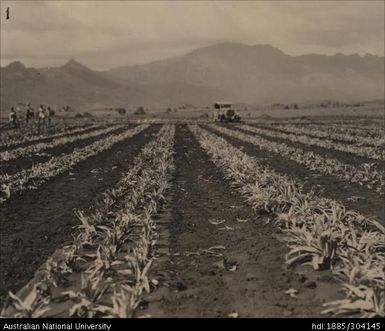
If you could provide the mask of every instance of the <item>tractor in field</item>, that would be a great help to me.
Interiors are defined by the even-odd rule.
[[[231,102],[217,102],[214,104],[213,121],[216,122],[240,122],[241,119],[239,115]]]

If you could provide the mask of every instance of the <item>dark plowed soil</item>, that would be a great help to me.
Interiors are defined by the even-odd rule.
[[[41,139],[38,139],[34,141],[27,141],[22,143],[16,144],[11,147],[4,146],[0,146],[0,152],[2,152],[6,150],[16,149],[17,148],[24,147],[38,143],[47,142],[51,141],[56,138],[54,138],[49,136],[41,137]],[[84,131],[82,133],[84,133],[92,131],[99,129],[105,125],[100,125],[92,127],[89,127],[93,124],[85,124],[83,125],[77,126],[76,129],[84,128]],[[65,131],[61,133],[63,133],[63,138],[64,136],[68,137],[77,134],[75,133],[65,134]],[[52,135],[57,133],[59,132],[52,132]],[[73,129],[75,129],[75,128],[76,127],[72,128]]]
[[[334,139],[330,137],[326,137],[322,138],[315,135],[310,134],[306,134],[308,137],[317,139],[326,140],[330,140],[334,142],[340,143],[348,145],[353,145],[356,143],[354,142],[350,142],[337,139]],[[252,126],[277,132],[285,133],[286,134],[296,134],[280,128],[273,127],[257,124],[255,125],[250,125]],[[372,145],[364,145],[367,146],[374,146]],[[310,129],[313,129],[313,127],[310,127]]]
[[[305,280],[306,276],[300,276],[292,269],[286,269],[284,262],[284,255],[287,251],[285,245],[278,240],[273,225],[267,223],[267,216],[257,216],[234,189],[230,187],[219,171],[203,151],[186,126],[178,125],[176,133],[176,170],[174,176],[169,212],[160,217],[160,231],[167,231],[167,236],[163,236],[162,247],[157,256],[150,276],[159,281],[158,288],[142,302],[138,316],[147,315],[154,317],[226,317],[235,312],[240,317],[320,316],[321,300],[329,300],[330,290],[323,289],[323,298],[317,294],[322,282],[318,280],[314,283]],[[298,290],[298,296],[294,298],[283,292],[293,288]],[[212,225],[208,220],[226,220],[221,225]],[[223,257],[204,251],[212,247],[211,252],[222,253]],[[163,238],[168,238],[168,248],[165,242]],[[334,287],[333,294],[336,298],[336,291]],[[226,226],[230,228],[220,230]]]
[[[146,143],[150,141],[155,133],[160,130],[160,125],[153,125],[136,136],[116,144],[110,149],[79,163],[69,172],[54,178],[34,191],[28,191],[5,202],[0,208],[0,216],[1,250],[0,259],[1,265],[0,294],[2,303],[6,293],[10,290],[15,291],[31,279],[37,267],[42,263],[60,246],[71,238],[71,231],[73,226],[79,223],[73,213],[74,208],[86,209],[94,199],[108,188],[113,187],[130,165],[134,157]]]
[[[316,189],[324,197],[339,201],[349,210],[356,210],[366,215],[376,217],[379,221],[384,222],[384,207],[383,198],[379,194],[360,185],[346,182],[338,179],[332,176],[324,176],[309,170],[297,163],[283,157],[279,154],[270,152],[268,153],[251,144],[229,136],[221,134],[207,126],[205,128],[219,136],[223,137],[233,145],[241,149],[249,155],[257,158],[260,163],[275,169],[278,173],[286,174],[304,184],[304,190]],[[234,127],[227,126],[231,129]]]
[[[289,124],[297,126],[307,126],[309,123],[309,128],[311,128],[311,125],[322,125],[326,127],[327,126],[338,124],[341,128],[356,129],[368,131],[372,130],[376,130],[383,127],[383,123],[377,122],[368,122],[355,125],[352,124],[354,123],[344,123],[332,121],[324,121],[320,122],[316,121],[304,122],[301,123],[297,122],[291,122],[290,120],[284,119],[280,119],[282,120],[278,121],[277,122],[275,118],[275,122],[270,122],[266,124],[275,126],[276,125]],[[255,124],[259,124],[263,125],[265,123],[262,122],[258,123],[253,123]],[[371,128],[367,127],[369,126],[373,127]]]
[[[335,159],[341,162],[355,166],[358,166],[364,163],[380,163],[380,160],[364,157],[358,156],[354,154],[346,152],[329,149],[317,146],[313,146],[301,143],[292,142],[288,140],[279,138],[275,138],[262,134],[258,134],[238,128],[241,131],[248,134],[260,136],[268,140],[280,143],[284,143],[291,147],[299,148],[307,152],[311,151],[322,156],[323,157],[328,158]],[[284,132],[279,130],[271,130],[274,131],[279,131]]]
[[[24,169],[31,167],[36,164],[49,161],[52,157],[59,156],[65,154],[69,154],[76,148],[81,148],[93,143],[98,140],[101,140],[112,134],[119,134],[131,126],[127,126],[127,127],[114,130],[108,133],[103,134],[93,137],[76,141],[59,146],[47,149],[42,151],[36,155],[21,157],[20,158],[5,162],[0,162],[0,166],[1,172],[10,175],[14,174]]]
[[[299,117],[278,118],[274,118],[274,122],[268,123],[275,125],[287,123],[291,124],[300,125],[312,124],[323,125],[337,124],[342,126],[355,124],[357,128],[362,128],[362,126],[372,126],[375,128],[381,126],[383,126],[383,122],[384,118],[375,116],[369,118],[367,117],[349,116],[345,116],[339,117],[319,116],[307,117],[306,121],[298,122]],[[380,119],[382,121],[376,121]],[[295,121],[293,120],[298,119]]]

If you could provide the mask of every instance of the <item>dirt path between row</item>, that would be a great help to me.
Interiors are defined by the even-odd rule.
[[[348,145],[355,145],[356,143],[352,141],[347,141],[334,138],[330,137],[320,137],[316,135],[312,134],[307,134],[303,133],[305,134],[298,134],[296,135],[307,136],[311,138],[325,140],[330,140],[337,143],[340,143]],[[260,128],[277,132],[280,132],[286,134],[295,134],[295,133],[288,131],[287,131],[283,128],[279,128],[273,125],[273,126],[266,125],[260,124],[254,124],[250,126],[252,126]],[[310,129],[319,130],[313,127],[309,127],[305,129]],[[374,145],[363,145],[366,147],[370,146],[369,147]],[[322,132],[327,133],[327,130]],[[281,125],[284,124],[285,123],[281,123]],[[350,154],[352,153],[347,153]]]
[[[7,150],[14,149],[22,147],[26,147],[37,143],[48,142],[53,140],[57,138],[51,136],[57,134],[62,134],[67,137],[80,133],[68,133],[67,135],[65,131],[59,132],[60,131],[55,132],[55,131],[50,134],[52,135],[41,136],[41,138],[36,138],[39,136],[33,136],[32,134],[31,138],[35,138],[37,140],[31,141],[27,141],[13,145],[11,146],[13,147],[5,146],[0,146],[0,152],[2,152]],[[102,124],[91,127],[92,123],[87,123],[89,124],[85,124],[77,126],[76,129],[83,129],[85,130],[81,133],[85,133],[101,128],[106,126]]]
[[[267,140],[272,141],[279,143],[284,143],[291,147],[299,148],[307,152],[313,152],[325,158],[335,159],[343,163],[349,164],[355,166],[361,165],[365,163],[369,163],[383,164],[383,162],[381,163],[381,160],[364,157],[351,153],[322,147],[313,145],[308,145],[303,143],[295,142],[290,141],[286,139],[280,138],[271,137],[267,135],[263,134],[258,134],[247,131],[240,128],[238,129],[244,133],[260,136]],[[252,126],[269,130],[273,132],[284,133],[286,134],[286,132],[277,129],[273,129],[269,127],[265,127],[258,125],[252,125]],[[316,139],[322,139],[321,137]],[[342,143],[346,144],[345,142]]]
[[[323,300],[328,300],[330,293],[323,287],[321,278],[316,282],[310,281],[304,274],[300,275],[293,269],[286,269],[284,262],[284,255],[287,251],[286,246],[278,240],[273,225],[266,222],[268,217],[255,215],[241,197],[225,180],[220,172],[209,159],[185,125],[178,125],[176,132],[176,166],[168,210],[161,215],[157,221],[161,233],[156,256],[150,276],[160,282],[158,288],[144,299],[137,314],[138,316],[149,315],[153,317],[228,317],[230,313],[240,317],[262,317],[319,316],[322,309],[321,304]],[[299,291],[298,297],[294,298],[283,292],[293,287]],[[218,225],[212,224],[208,221],[226,221]],[[332,292],[335,297],[337,291],[334,287]],[[219,230],[227,226],[228,230]]]
[[[134,157],[146,143],[153,139],[153,135],[159,131],[161,125],[153,125],[141,133],[131,138],[116,144],[108,150],[81,162],[68,172],[54,178],[33,191],[26,191],[2,204],[0,208],[0,231],[1,235],[0,252],[0,301],[3,302],[4,297],[9,290],[15,291],[25,284],[33,275],[36,269],[60,246],[71,239],[72,226],[79,224],[73,212],[74,208],[86,209],[91,205],[93,200],[108,188],[113,187],[129,167]]]
[[[12,175],[24,169],[30,168],[35,164],[41,163],[49,161],[52,157],[59,156],[65,154],[70,154],[76,148],[82,148],[95,142],[104,139],[108,136],[112,134],[116,135],[122,133],[127,129],[133,127],[133,125],[129,125],[123,128],[117,128],[110,132],[101,134],[97,136],[79,140],[72,142],[67,143],[62,145],[44,150],[34,155],[24,157],[20,157],[16,159],[10,161],[0,162],[0,166],[1,172],[10,175]]]
[[[278,172],[289,176],[304,184],[304,190],[309,191],[316,188],[322,196],[341,202],[348,210],[356,210],[368,216],[372,216],[384,223],[384,208],[383,199],[379,194],[360,185],[343,181],[333,176],[325,176],[309,170],[296,162],[283,157],[279,154],[271,152],[264,151],[254,145],[220,133],[207,126],[205,128],[211,132],[226,139],[229,142],[238,148],[242,149],[247,154],[257,158],[260,163],[274,169]],[[234,127],[228,126],[229,129],[237,130]]]

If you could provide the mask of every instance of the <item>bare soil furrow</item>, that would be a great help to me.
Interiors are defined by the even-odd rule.
[[[321,136],[317,134],[314,134],[314,130],[313,133],[302,133],[298,135],[301,135],[306,136],[310,138],[326,140],[329,140],[333,142],[338,143],[349,145],[358,145],[355,141],[348,139],[352,139],[348,136],[347,135],[346,139],[338,139],[334,137],[328,136],[327,135],[327,131],[323,131]],[[256,125],[251,125],[253,126],[264,129],[282,133],[287,134],[295,134],[291,128],[285,128],[285,126],[279,126],[258,124]],[[374,146],[377,144],[372,142],[368,143],[370,142],[361,143],[360,145],[363,146]],[[322,131],[317,127],[313,127],[313,126],[308,129],[313,129],[317,131]],[[357,139],[357,140],[361,138],[365,138],[364,136],[360,136],[356,135]],[[324,127],[320,127],[324,129],[326,128]],[[330,127],[326,127],[327,130]],[[341,134],[340,132],[337,133]]]
[[[284,143],[289,146],[302,149],[307,152],[313,152],[327,158],[335,159],[341,162],[355,166],[361,165],[365,163],[374,163],[379,164],[382,162],[378,160],[360,156],[350,153],[322,147],[313,145],[290,141],[286,139],[274,137],[269,136],[261,133],[256,134],[249,131],[244,130],[240,127],[236,128],[243,132],[248,134],[252,134],[260,136],[268,140],[280,143]],[[281,130],[273,129],[267,126],[266,129],[277,132],[284,132]],[[260,127],[262,126],[256,125],[251,125],[256,127]]]
[[[11,175],[15,174],[23,169],[32,167],[34,164],[46,162],[53,157],[65,154],[69,154],[76,148],[81,148],[93,143],[94,141],[105,139],[109,135],[118,134],[133,126],[133,125],[122,128],[117,128],[116,130],[96,136],[85,139],[81,139],[71,142],[55,147],[46,149],[39,153],[32,156],[27,156],[18,158],[13,160],[0,162],[1,173]]]
[[[25,143],[32,142],[36,139],[50,138],[51,139],[59,135],[66,134],[70,131],[77,131],[95,124],[96,123],[84,122],[79,122],[78,120],[68,119],[59,119],[61,120],[54,121],[51,125],[39,127],[37,124],[29,126],[20,127],[15,129],[13,128],[8,131],[1,131],[0,138],[0,147],[6,146],[11,148],[15,145]],[[99,122],[103,124],[103,121]]]
[[[244,317],[320,316],[322,302],[315,288],[311,289],[300,282],[302,276],[298,275],[294,269],[286,269],[284,263],[285,245],[278,240],[272,224],[266,224],[267,217],[253,214],[252,210],[224,179],[222,174],[209,159],[186,126],[177,125],[175,146],[176,170],[174,176],[169,210],[162,215],[159,221],[163,229],[161,252],[151,271],[151,277],[160,280],[160,287],[144,299],[139,316],[148,314],[154,317],[227,317],[233,314]],[[299,289],[298,298],[293,298],[283,292],[291,288]]]
[[[103,124],[97,125],[88,124],[84,124],[74,129],[75,132],[71,132],[71,131],[72,130],[67,130],[61,133],[52,134],[52,135],[43,136],[32,138],[32,140],[28,140],[20,143],[13,144],[9,146],[8,145],[4,145],[0,146],[0,152],[6,151],[7,150],[11,150],[22,147],[25,147],[39,143],[49,142],[52,141],[57,138],[68,137],[75,135],[80,133],[78,130],[81,130],[81,133],[91,132],[96,130],[107,126]]]
[[[4,300],[6,293],[10,290],[15,291],[31,279],[36,269],[60,246],[71,239],[72,226],[79,223],[73,212],[74,209],[85,209],[103,192],[117,183],[123,172],[127,171],[134,157],[140,150],[153,136],[160,129],[160,125],[153,125],[131,138],[116,144],[111,148],[77,164],[71,171],[58,176],[32,191],[27,191],[6,201],[0,208],[0,222],[1,242],[0,262],[2,267],[0,271],[0,301]]]
[[[350,183],[340,180],[333,176],[325,176],[309,170],[295,162],[283,157],[276,153],[268,153],[251,144],[229,136],[220,133],[205,125],[205,129],[219,136],[223,137],[232,144],[237,147],[242,149],[246,153],[251,156],[257,157],[260,162],[274,169],[278,172],[289,175],[304,184],[304,191],[314,189],[318,191],[325,197],[335,200],[340,201],[347,209],[356,210],[366,215],[374,217],[384,223],[384,209],[383,198],[377,193],[358,184]],[[268,136],[266,139],[270,139]]]

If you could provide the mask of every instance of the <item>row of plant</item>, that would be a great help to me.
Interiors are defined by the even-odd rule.
[[[309,118],[305,117],[296,119],[294,118],[287,118],[283,120],[273,119],[261,119],[251,120],[251,122],[262,124],[266,124],[279,125],[283,123],[293,125],[309,125],[332,126],[347,127],[361,129],[380,129],[383,125],[383,119],[371,118],[360,118],[349,120],[346,119],[342,120],[335,119],[323,120],[315,120],[315,118]]]
[[[284,125],[265,126],[268,128],[272,128],[280,130],[286,133],[293,133],[298,135],[307,136],[311,136],[319,138],[323,138],[329,140],[334,140],[343,142],[347,143],[351,143],[358,146],[369,146],[380,147],[384,146],[385,142],[385,138],[383,134],[379,131],[371,132],[366,129],[363,133],[355,129],[349,128],[341,128],[340,126],[336,127],[332,126],[316,125],[297,126],[293,125],[286,124]]]
[[[157,284],[157,280],[148,280],[148,271],[152,262],[152,249],[156,239],[156,225],[152,219],[165,200],[165,192],[169,188],[171,175],[174,168],[174,126],[166,125],[161,129],[156,138],[146,145],[135,159],[129,170],[114,187],[105,192],[93,208],[87,212],[75,211],[81,223],[74,233],[74,242],[58,251],[49,259],[37,273],[34,279],[17,295],[10,293],[8,302],[2,312],[2,316],[13,317],[48,317],[52,316],[73,317],[132,317],[141,300],[142,291],[148,291]]]
[[[1,188],[0,195],[0,204],[3,203],[15,194],[27,189],[34,189],[48,180],[58,175],[67,171],[80,162],[105,150],[107,150],[117,143],[134,136],[148,127],[148,125],[141,125],[119,134],[112,134],[101,140],[95,142],[84,147],[74,149],[71,153],[53,157],[48,161],[42,163],[34,164],[31,168],[24,169],[19,172],[12,175],[4,174],[0,175],[0,184]]]
[[[347,128],[354,129],[361,133],[364,133],[365,131],[370,134],[372,132],[376,133],[374,134],[381,133],[384,129],[384,121],[383,119],[372,123],[372,125],[361,125],[358,123],[347,124],[343,125],[343,128]],[[339,124],[332,124],[332,126],[337,127],[341,127],[341,125]]]
[[[305,145],[314,146],[350,153],[359,156],[373,159],[378,160],[384,160],[385,154],[385,150],[381,144],[377,146],[361,146],[354,144],[348,144],[327,139],[323,139],[311,137],[307,135],[301,134],[300,132],[290,133],[286,133],[272,130],[268,129],[259,128],[247,125],[242,125],[238,128],[251,132],[264,135],[269,137],[283,139],[296,143],[300,143]],[[309,132],[316,132],[316,130],[309,130]],[[280,130],[284,130],[285,126]]]
[[[83,133],[76,134],[68,136],[68,135],[54,139],[48,142],[43,142],[27,146],[5,151],[0,153],[0,161],[10,161],[18,158],[22,158],[35,155],[49,149],[72,143],[83,140],[104,135],[116,130],[125,126],[123,125],[116,125],[105,128],[102,128],[94,131]]]
[[[383,173],[381,167],[374,163],[368,163],[362,164],[356,167],[352,165],[343,163],[335,159],[326,158],[313,152],[308,152],[300,148],[290,146],[284,143],[273,142],[260,136],[246,134],[236,130],[232,130],[222,127],[216,126],[212,126],[212,128],[222,133],[239,139],[254,145],[263,150],[270,152],[276,153],[295,162],[304,166],[310,170],[320,174],[333,176],[347,182],[354,183],[365,186],[372,190],[376,190],[378,193],[383,194],[385,185]]]
[[[255,210],[263,210],[272,215],[276,226],[280,229],[289,248],[289,252],[286,256],[286,263],[291,266],[300,265],[310,265],[316,270],[330,269],[340,282],[346,296],[344,300],[326,303],[324,313],[339,315],[353,315],[357,314],[362,317],[385,317],[385,229],[381,224],[354,211],[347,211],[342,204],[335,201],[317,196],[314,192],[304,193],[301,184],[288,177],[260,164],[257,159],[249,156],[219,137],[197,126],[190,126],[190,130],[194,133],[201,146],[209,155],[216,166],[222,170],[225,176]]]
[[[98,129],[103,126],[99,124],[91,124],[89,125],[75,126],[60,130],[54,132],[50,134],[30,135],[25,135],[18,139],[10,139],[5,143],[0,145],[1,149],[6,149],[4,148],[10,149],[17,148],[19,145],[27,143],[35,143],[40,141],[43,139],[54,139],[81,133],[94,129]]]
[[[331,127],[335,130],[339,130],[343,132],[347,129],[362,135],[369,136],[373,135],[376,136],[380,135],[384,130],[384,122],[383,120],[380,122],[376,122],[371,124],[365,125],[360,125],[359,123],[351,124],[346,124],[342,125],[334,123],[331,124],[326,126],[324,124],[324,127]],[[318,125],[315,123],[310,123],[310,125]]]
[[[18,145],[23,143],[36,141],[41,139],[55,137],[59,137],[68,133],[72,131],[75,133],[91,127],[97,125],[93,123],[85,123],[83,122],[71,124],[65,122],[65,121],[60,120],[56,121],[47,127],[36,128],[32,126],[23,127],[11,130],[6,130],[0,133],[0,147],[10,147]]]

